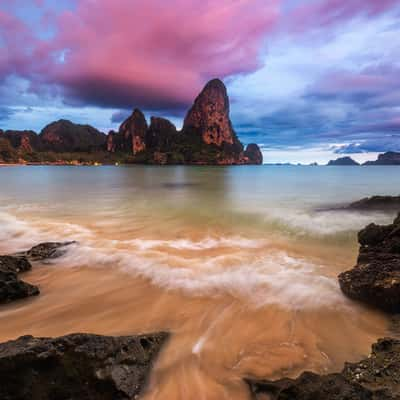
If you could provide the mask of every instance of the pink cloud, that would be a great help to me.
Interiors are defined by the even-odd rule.
[[[398,0],[312,0],[301,2],[292,9],[291,30],[297,32],[304,31],[315,28],[326,28],[338,24],[340,25],[357,16],[373,17],[391,10],[399,6]]]
[[[49,42],[38,41],[29,61],[30,69],[26,71],[27,59],[15,58],[12,62],[20,74],[34,76],[33,85],[54,83],[62,87],[67,98],[106,106],[175,107],[189,103],[207,79],[252,71],[259,67],[259,51],[266,33],[272,29],[278,18],[280,0],[221,0],[217,2],[209,0],[145,0],[79,0],[75,11],[65,12],[57,17],[57,33]],[[17,31],[12,34],[16,37],[23,37],[23,26]]]

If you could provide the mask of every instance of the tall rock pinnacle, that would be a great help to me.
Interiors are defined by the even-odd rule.
[[[135,109],[132,114],[128,119],[123,122],[119,129],[120,134],[124,143],[125,150],[130,150],[134,155],[146,149],[146,145],[145,140],[146,134],[148,127],[144,114],[139,110]]]
[[[196,99],[192,107],[188,112],[184,121],[183,134],[196,134],[202,137],[205,144],[214,144],[220,147],[223,143],[232,144],[237,140],[229,116],[229,100],[226,88],[223,82],[217,78],[208,82]]]

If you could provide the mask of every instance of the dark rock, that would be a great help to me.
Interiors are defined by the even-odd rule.
[[[146,150],[146,135],[148,127],[144,114],[139,109],[135,109],[129,118],[126,119],[121,125],[118,132],[110,131],[107,137],[107,150],[110,152],[121,152],[135,155]]]
[[[68,242],[49,242],[41,243],[33,247],[29,250],[25,252],[18,253],[17,256],[24,256],[33,261],[40,261],[48,259],[52,259],[60,257],[64,255],[68,250],[68,246],[78,243],[72,240]]]
[[[379,155],[377,160],[375,161],[368,161],[362,165],[370,166],[379,165],[400,165],[400,153],[398,152],[387,152]]]
[[[173,149],[175,144],[177,140],[177,131],[175,126],[168,120],[163,118],[157,117],[151,117],[151,121],[150,126],[146,135],[146,142],[147,146],[157,152],[167,152]]]
[[[400,196],[373,196],[368,198],[364,198],[358,201],[351,203],[347,208],[351,210],[370,211],[400,211]]]
[[[139,110],[135,109],[130,117],[120,125],[119,132],[123,139],[124,149],[131,152],[131,153],[136,154],[145,150],[146,146],[145,140],[148,127],[144,114]]]
[[[9,256],[5,255],[7,256],[0,256],[0,269],[4,271],[9,271],[17,273],[24,272],[31,270],[32,267],[30,263],[27,258],[23,256],[19,257]]]
[[[360,245],[361,245],[357,264],[352,270],[345,272],[339,275],[339,283],[342,290],[347,296],[353,299],[361,301],[389,312],[400,312],[400,219],[398,216],[393,224],[386,226],[380,226],[371,224],[361,231],[358,236]]]
[[[341,158],[337,158],[339,159],[329,161],[328,166],[356,166],[361,165],[358,163],[350,157],[343,157]]]
[[[41,150],[45,151],[62,152],[88,152],[98,150],[105,147],[107,138],[105,134],[88,125],[75,124],[67,120],[59,120],[48,125],[42,130],[39,136]]]
[[[113,337],[85,334],[74,334],[58,338],[35,338],[31,336],[25,336],[13,341],[0,344],[0,399],[5,400],[127,400],[136,399],[144,388],[153,363],[168,335],[164,332],[155,334],[119,337]]]
[[[30,153],[39,148],[39,138],[37,134],[33,131],[21,131],[9,130],[4,132],[3,138],[8,139],[12,146],[16,149],[22,152],[26,152]]]
[[[247,380],[252,394],[252,398],[256,400],[267,399],[276,400],[400,400],[400,341],[396,339],[384,338],[373,345],[371,354],[368,358],[357,363],[346,363],[341,373],[322,375],[306,372],[296,379],[284,379],[277,381],[261,381]]]
[[[258,165],[263,163],[263,156],[261,151],[258,145],[253,143],[252,144],[248,144],[244,153],[244,155],[246,159],[246,163]]]
[[[31,265],[27,259],[23,257],[0,256],[0,304],[8,303],[16,300],[21,299],[39,294],[39,289],[35,286],[26,283],[19,279],[18,273],[27,271],[31,269]]]

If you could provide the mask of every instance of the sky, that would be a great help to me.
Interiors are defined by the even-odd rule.
[[[231,117],[238,136],[244,144],[255,142],[261,146],[265,162],[324,162],[337,157],[351,156],[359,161],[375,159],[379,152],[400,151],[400,2],[396,0],[86,0],[0,0],[0,129],[31,129],[38,132],[50,122],[61,118],[92,125],[105,132],[118,127],[135,107],[142,109],[148,118],[152,115],[167,117],[180,128],[186,111],[207,81],[218,76],[226,83],[231,101]]]

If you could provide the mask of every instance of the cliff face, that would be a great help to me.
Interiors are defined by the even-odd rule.
[[[188,112],[184,121],[183,134],[188,135],[199,135],[205,144],[213,144],[220,146],[224,143],[233,144],[237,139],[229,117],[229,100],[225,86],[222,81],[215,79],[208,83],[196,99],[192,107]]]
[[[143,151],[146,149],[146,145],[145,141],[148,128],[146,120],[141,110],[135,109],[130,117],[123,122],[120,127],[118,133],[112,132],[111,131],[107,139],[107,150],[113,152],[120,151],[130,153],[134,155]]]

